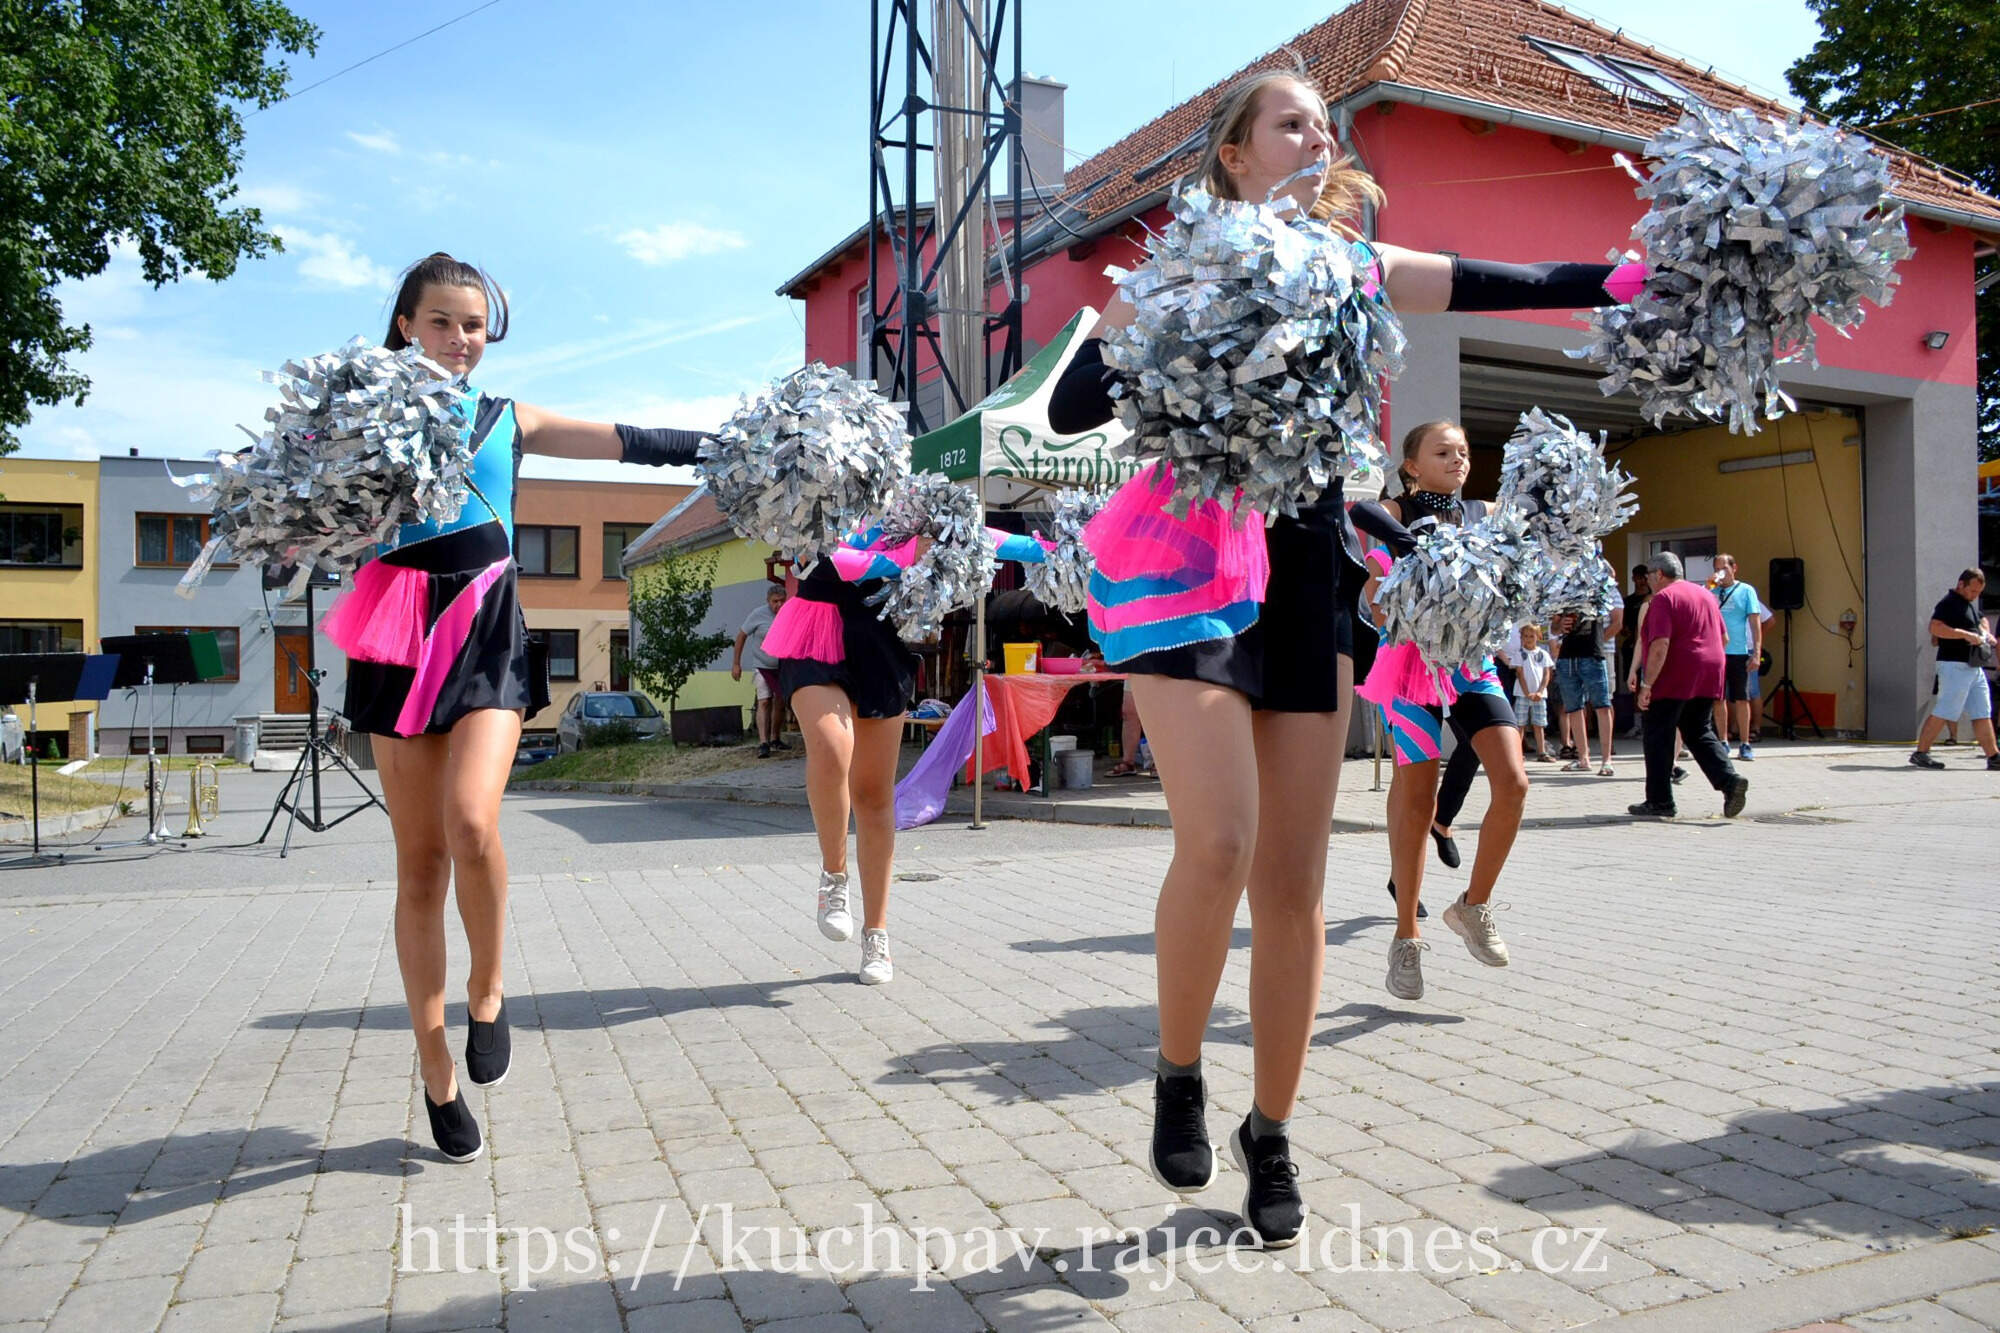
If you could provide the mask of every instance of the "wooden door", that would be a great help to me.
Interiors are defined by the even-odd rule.
[[[273,712],[284,714],[304,714],[310,711],[310,697],[307,686],[306,663],[309,646],[306,633],[279,630],[275,635],[274,688]]]

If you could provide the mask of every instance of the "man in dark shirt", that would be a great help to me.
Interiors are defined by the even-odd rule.
[[[1921,768],[1941,769],[1946,766],[1930,754],[1930,748],[1948,720],[1969,719],[1990,771],[2000,771],[2000,751],[1997,747],[1989,697],[1982,663],[1973,661],[1975,651],[1984,651],[1989,662],[1994,641],[1977,609],[1986,581],[1982,570],[1976,567],[1963,570],[1953,591],[1947,592],[1934,608],[1928,629],[1937,647],[1938,698],[1930,716],[1923,722],[1910,763]]]
[[[1706,589],[1685,583],[1681,558],[1669,552],[1654,557],[1655,581],[1640,645],[1642,678],[1637,701],[1644,712],[1646,800],[1628,808],[1635,816],[1670,817],[1676,814],[1671,779],[1677,732],[1711,785],[1725,796],[1723,815],[1733,818],[1743,810],[1749,783],[1737,773],[1713,727],[1713,706],[1724,688],[1724,641],[1720,610]]]
[[[1638,622],[1641,609],[1650,595],[1650,571],[1647,565],[1639,564],[1632,568],[1632,591],[1624,596],[1622,631],[1618,637],[1618,652],[1614,682],[1614,695],[1616,683],[1629,678],[1637,649]],[[1632,726],[1628,734],[1634,738],[1640,734],[1640,721],[1635,707]]]

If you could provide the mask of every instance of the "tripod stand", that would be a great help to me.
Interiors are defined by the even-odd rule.
[[[306,617],[306,661],[301,664],[288,647],[284,650],[296,666],[302,665],[309,697],[308,743],[285,786],[278,795],[265,828],[255,841],[260,846],[267,838],[281,810],[290,814],[280,853],[281,859],[287,857],[293,829],[298,823],[317,833],[326,831],[373,806],[388,811],[337,744],[321,732],[319,684],[325,673],[316,668],[314,642],[316,630],[311,582],[305,589]],[[325,818],[322,807],[322,772],[329,764],[348,773],[367,800],[331,819]],[[308,781],[311,791],[309,812],[300,805]]]
[[[1796,720],[1802,715],[1812,728],[1815,739],[1824,739],[1823,734],[1791,677],[1791,636],[1792,609],[1785,609],[1784,616],[1783,673],[1774,688],[1772,696],[1773,705],[1782,708],[1781,720],[1782,734],[1786,740],[1796,739]]]

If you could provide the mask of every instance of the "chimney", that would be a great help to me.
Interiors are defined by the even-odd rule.
[[[1063,188],[1065,168],[1064,139],[1064,100],[1067,84],[1023,73],[1020,79],[1022,122],[1022,151],[1026,161],[1027,177],[1022,183],[1023,199],[1033,204],[1038,190],[1042,200],[1052,202]]]
[[[128,456],[132,458],[139,458],[139,452],[138,448],[134,447],[128,450]]]

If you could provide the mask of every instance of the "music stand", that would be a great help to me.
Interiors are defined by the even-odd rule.
[[[30,713],[23,751],[31,772],[31,855],[17,864],[39,864],[65,859],[63,851],[44,857],[39,838],[39,767],[33,752],[38,702],[102,701],[108,697],[119,661],[116,655],[54,654],[0,654],[0,704],[28,703]]]
[[[221,673],[219,659],[214,662],[215,670],[205,674],[189,634],[171,632],[103,637],[100,642],[106,653],[118,653],[120,661],[113,689],[146,689],[148,718],[147,737],[147,832],[136,844],[157,845],[170,840],[164,829],[165,808],[158,786],[159,761],[156,751],[154,686],[164,683],[173,686],[197,683]]]
[[[316,625],[313,603],[314,580],[308,582],[304,591],[306,627],[306,659],[302,665],[309,695],[308,744],[275,802],[265,828],[255,841],[260,846],[267,838],[281,810],[289,812],[287,830],[281,846],[280,859],[287,857],[294,825],[302,824],[315,833],[326,831],[373,806],[387,809],[338,746],[319,731],[320,698],[318,684],[324,673],[316,668]],[[347,772],[368,799],[331,820],[324,818],[321,803],[322,765],[328,762]],[[299,798],[309,777],[311,788],[311,813],[300,809]],[[282,650],[298,665],[297,655],[287,646]]]

